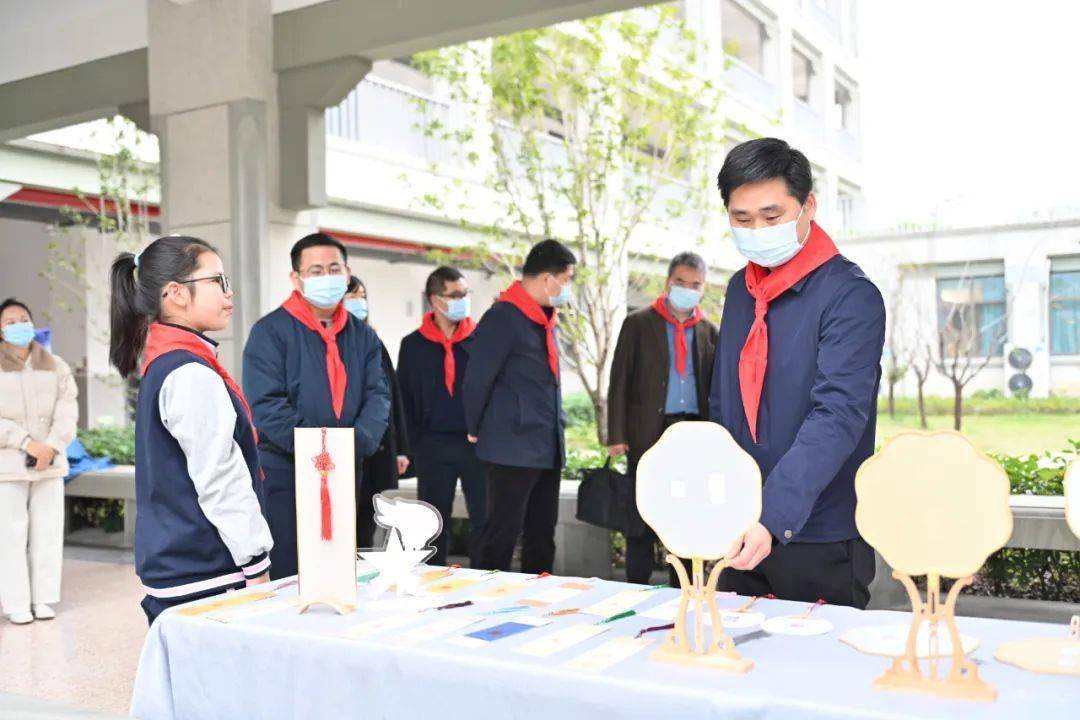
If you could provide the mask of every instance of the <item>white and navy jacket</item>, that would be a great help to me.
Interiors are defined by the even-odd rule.
[[[231,393],[220,376],[204,361],[187,350],[170,351],[153,360],[141,381],[136,413],[136,498],[138,517],[135,542],[136,571],[148,595],[175,602],[233,588],[266,572],[270,565],[269,552],[273,543],[255,485],[261,476],[254,432],[238,398]]]

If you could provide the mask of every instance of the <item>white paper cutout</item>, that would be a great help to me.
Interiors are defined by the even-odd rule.
[[[761,477],[759,468],[751,456],[741,449],[722,426],[709,422],[679,422],[667,429],[657,443],[643,455],[637,469],[636,498],[638,508],[644,520],[655,530],[666,547],[676,556],[714,560],[723,557],[735,540],[758,520],[761,510]]]
[[[434,554],[436,549],[428,544],[442,532],[442,519],[437,510],[426,502],[402,498],[389,498],[377,493],[373,499],[376,523],[387,530],[387,543],[384,550],[361,550],[358,554],[360,558],[372,564],[380,574],[371,582],[372,592],[376,595],[395,585],[397,596],[418,593],[420,580],[413,573],[414,569]]]

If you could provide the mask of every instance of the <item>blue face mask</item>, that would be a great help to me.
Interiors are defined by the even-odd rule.
[[[672,285],[668,292],[668,299],[673,308],[682,312],[688,312],[697,306],[703,297],[703,292],[676,285]]]
[[[20,322],[5,326],[2,330],[3,339],[7,342],[18,347],[26,347],[34,340],[35,332],[33,324],[29,322]]]
[[[550,300],[552,307],[560,307],[570,303],[571,299],[571,290],[570,283],[569,281],[564,284],[562,284],[558,295],[554,296],[550,296]]]
[[[750,261],[767,268],[774,268],[784,264],[797,255],[803,244],[798,240],[796,226],[803,213],[801,208],[799,214],[794,221],[755,229],[732,226],[733,239],[739,252]]]
[[[467,296],[462,298],[454,298],[446,300],[447,308],[445,311],[439,310],[446,318],[452,322],[459,322],[470,316],[471,310],[471,298]]]
[[[340,302],[346,293],[347,284],[345,275],[326,275],[308,278],[303,280],[303,294],[306,299],[315,305],[324,308],[333,308]]]
[[[368,307],[366,299],[356,298],[349,298],[344,301],[346,309],[349,312],[361,321],[365,321],[368,315]]]

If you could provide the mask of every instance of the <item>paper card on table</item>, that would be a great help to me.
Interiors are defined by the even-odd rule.
[[[212,601],[191,606],[179,608],[175,612],[182,615],[191,616],[197,616],[228,608],[240,606],[265,600],[276,597],[272,592],[254,592],[252,593],[229,593]]]
[[[444,579],[425,584],[422,589],[425,593],[438,595],[447,594],[468,588],[485,581],[478,577],[449,577]]]
[[[574,670],[591,671],[599,671],[607,669],[641,651],[653,641],[648,638],[619,637],[608,641],[579,655],[563,663],[563,667]]]
[[[575,582],[565,582],[522,600],[521,604],[536,607],[540,607],[563,602],[584,592],[593,589],[590,584]]]
[[[761,624],[765,619],[764,614],[759,612],[737,612],[720,610],[721,620],[726,629],[734,629],[755,627]],[[638,612],[639,616],[670,622],[674,621],[677,614],[680,598],[675,598],[657,606]],[[704,619],[706,626],[711,626],[711,613],[706,612]],[[688,612],[691,617],[696,611],[696,604],[690,603]]]
[[[457,637],[450,638],[448,642],[466,647],[481,647],[495,641],[521,633],[534,628],[550,624],[550,619],[530,617],[521,617],[511,621],[506,622]]]
[[[419,620],[421,616],[416,613],[402,613],[404,614],[391,615],[372,619],[350,627],[342,632],[342,636],[351,639],[364,639],[388,631],[403,627]]]
[[[546,657],[571,647],[607,631],[611,626],[600,626],[588,624],[567,627],[538,639],[515,648],[516,652],[539,657]]]
[[[655,597],[654,592],[650,590],[630,590],[620,592],[580,611],[585,614],[607,617],[633,609],[639,605]]]
[[[798,616],[783,616],[770,618],[762,623],[762,629],[771,634],[778,634],[802,636],[822,635],[832,631],[833,625],[827,620],[820,618],[805,618]]]
[[[406,631],[393,639],[403,643],[412,644],[433,640],[465,628],[488,618],[478,615],[456,615],[438,620]]]
[[[223,623],[227,623],[268,614],[273,612],[291,609],[298,605],[296,597],[275,597],[263,601],[230,607],[221,608],[205,614],[205,618]]]
[[[502,599],[517,592],[524,590],[530,587],[529,583],[525,582],[516,582],[501,585],[482,591],[472,596],[472,599],[476,601],[492,601]]]

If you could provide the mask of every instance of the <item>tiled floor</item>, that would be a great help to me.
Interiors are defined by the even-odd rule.
[[[54,701],[65,705],[127,715],[136,667],[147,627],[145,616],[138,604],[143,596],[129,555],[112,551],[93,551],[67,547],[65,551],[62,602],[55,606],[58,615],[55,620],[22,626],[11,625],[5,618],[0,619],[0,693],[11,693]]]

